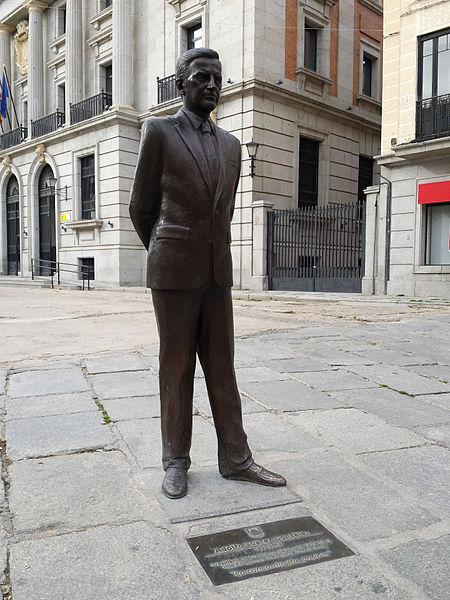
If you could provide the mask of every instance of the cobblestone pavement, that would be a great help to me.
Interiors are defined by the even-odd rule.
[[[150,296],[139,291],[86,293],[0,286],[0,404],[3,410],[0,569],[5,600],[108,600],[199,599],[262,600],[449,599],[450,479],[448,452],[450,441],[450,308],[445,301],[395,298],[372,299],[353,296],[287,295],[276,301],[257,302],[245,293],[236,302],[236,370],[250,445],[257,461],[287,477],[287,489],[274,489],[221,479],[217,471],[215,434],[201,370],[197,369],[194,402],[194,429],[188,497],[171,502],[161,494],[157,340]],[[311,515],[354,552],[352,556],[214,587],[186,542],[186,537]]]

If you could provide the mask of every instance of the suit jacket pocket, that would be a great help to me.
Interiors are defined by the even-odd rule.
[[[189,236],[190,228],[182,226],[176,225],[166,224],[162,224],[157,227],[155,235],[156,239],[175,239],[188,240]]]

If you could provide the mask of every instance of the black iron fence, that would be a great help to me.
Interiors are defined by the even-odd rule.
[[[65,113],[58,110],[53,113],[33,121],[31,121],[31,130],[32,138],[34,138],[51,133],[64,125],[65,121]]]
[[[450,94],[447,94],[423,100],[417,101],[416,106],[416,141],[436,138],[450,135]]]
[[[101,91],[99,94],[70,105],[70,122],[73,124],[86,120],[101,114],[106,110],[112,106],[112,94]]]
[[[268,216],[268,265],[269,289],[282,290],[360,292],[364,261],[365,204],[349,204],[337,206],[308,207],[291,210],[269,211]]]
[[[175,75],[173,75],[163,78],[157,77],[158,99],[158,104],[166,102],[174,99],[179,97],[179,92],[177,88],[175,83],[176,79]]]
[[[18,145],[26,139],[28,134],[27,128],[21,126],[17,128],[1,135],[0,138],[0,149],[6,149],[10,147]]]

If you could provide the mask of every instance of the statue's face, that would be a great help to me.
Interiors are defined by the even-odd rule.
[[[184,106],[192,112],[207,117],[215,108],[219,99],[222,83],[222,72],[220,60],[206,57],[196,59],[190,63],[187,75],[182,85],[181,93],[184,99]]]

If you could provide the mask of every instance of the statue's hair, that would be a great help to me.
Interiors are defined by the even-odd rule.
[[[194,48],[189,50],[188,50],[181,55],[176,64],[176,80],[178,87],[185,80],[190,64],[195,60],[199,58],[204,58],[219,59],[219,54],[215,50],[208,48]]]

